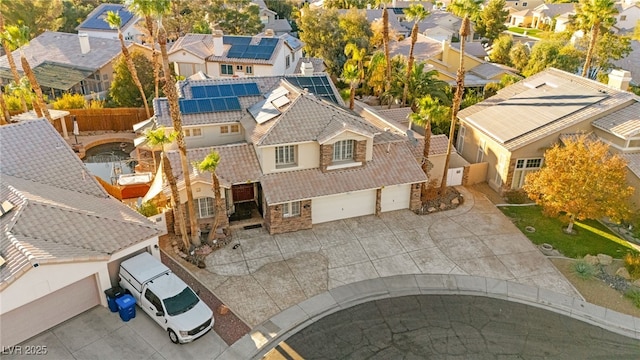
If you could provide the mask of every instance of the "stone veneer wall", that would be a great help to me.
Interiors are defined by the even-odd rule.
[[[284,218],[282,215],[282,205],[273,205],[267,207],[264,218],[264,225],[271,235],[307,229],[311,229],[312,225],[311,214],[311,200],[305,200],[301,201],[300,216],[290,217]]]
[[[366,147],[367,143],[366,139],[361,141],[357,141],[356,143],[354,157],[354,161],[357,162],[362,162],[363,166],[366,162]]]
[[[421,198],[421,183],[411,184],[410,200],[409,209],[412,211],[417,211],[417,210],[421,209],[422,205]]]

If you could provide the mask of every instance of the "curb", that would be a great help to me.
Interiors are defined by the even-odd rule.
[[[217,359],[221,360],[250,359],[259,359],[275,346],[309,325],[328,315],[369,301],[411,295],[446,295],[481,296],[511,301],[540,308],[573,318],[631,338],[640,339],[640,319],[592,304],[580,299],[541,288],[509,281],[475,276],[445,274],[441,275],[402,275],[366,280],[338,287],[317,295],[287,309],[264,322],[223,352]]]

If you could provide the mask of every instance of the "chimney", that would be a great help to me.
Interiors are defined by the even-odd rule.
[[[87,33],[78,33],[78,37],[80,45],[81,52],[82,54],[86,54],[90,52],[90,47],[89,38]]]
[[[442,61],[447,64],[448,64],[448,57],[449,53],[450,45],[449,41],[445,39],[445,40],[442,41]]]
[[[619,69],[610,71],[612,72],[609,75],[608,86],[615,89],[626,91],[629,89],[629,85],[632,78],[630,72],[625,70]]]
[[[270,38],[274,37],[274,30],[272,29],[265,29],[264,33],[264,37],[268,37]]]
[[[305,76],[312,76],[314,72],[313,63],[312,65],[311,61],[307,61],[303,60],[301,63],[301,67],[300,70],[302,75]]]
[[[213,36],[214,56],[222,56],[223,52],[224,52],[223,33],[221,30],[215,30],[212,35]]]

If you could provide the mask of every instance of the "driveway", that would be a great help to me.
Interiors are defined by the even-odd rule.
[[[205,269],[192,270],[195,276],[238,316],[252,328],[284,310],[309,298],[339,286],[364,280],[403,274],[450,274],[473,275],[517,282],[580,298],[574,288],[539,250],[482,194],[474,190],[458,187],[466,201],[455,210],[420,216],[406,210],[384,213],[381,217],[367,216],[314,225],[313,229],[272,236],[263,229],[238,230],[233,233],[233,243],[207,256]]]
[[[156,360],[195,359],[215,358],[227,348],[226,344],[213,330],[191,343],[180,345],[172,344],[167,335],[147,314],[136,308],[136,317],[127,322],[123,322],[117,313],[112,313],[108,308],[97,306],[92,309],[77,316],[21,344],[21,348],[25,349],[29,346],[46,346],[47,352],[46,356],[36,356],[40,358],[61,360],[72,359],[92,359],[99,360],[124,359],[152,359]],[[29,358],[34,356],[16,356],[2,354],[2,360]]]

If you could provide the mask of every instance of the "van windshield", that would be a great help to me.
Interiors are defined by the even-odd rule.
[[[168,315],[173,316],[183,313],[189,310],[195,306],[199,301],[199,299],[193,291],[189,287],[185,287],[184,290],[175,296],[168,298],[164,299],[163,301]]]

